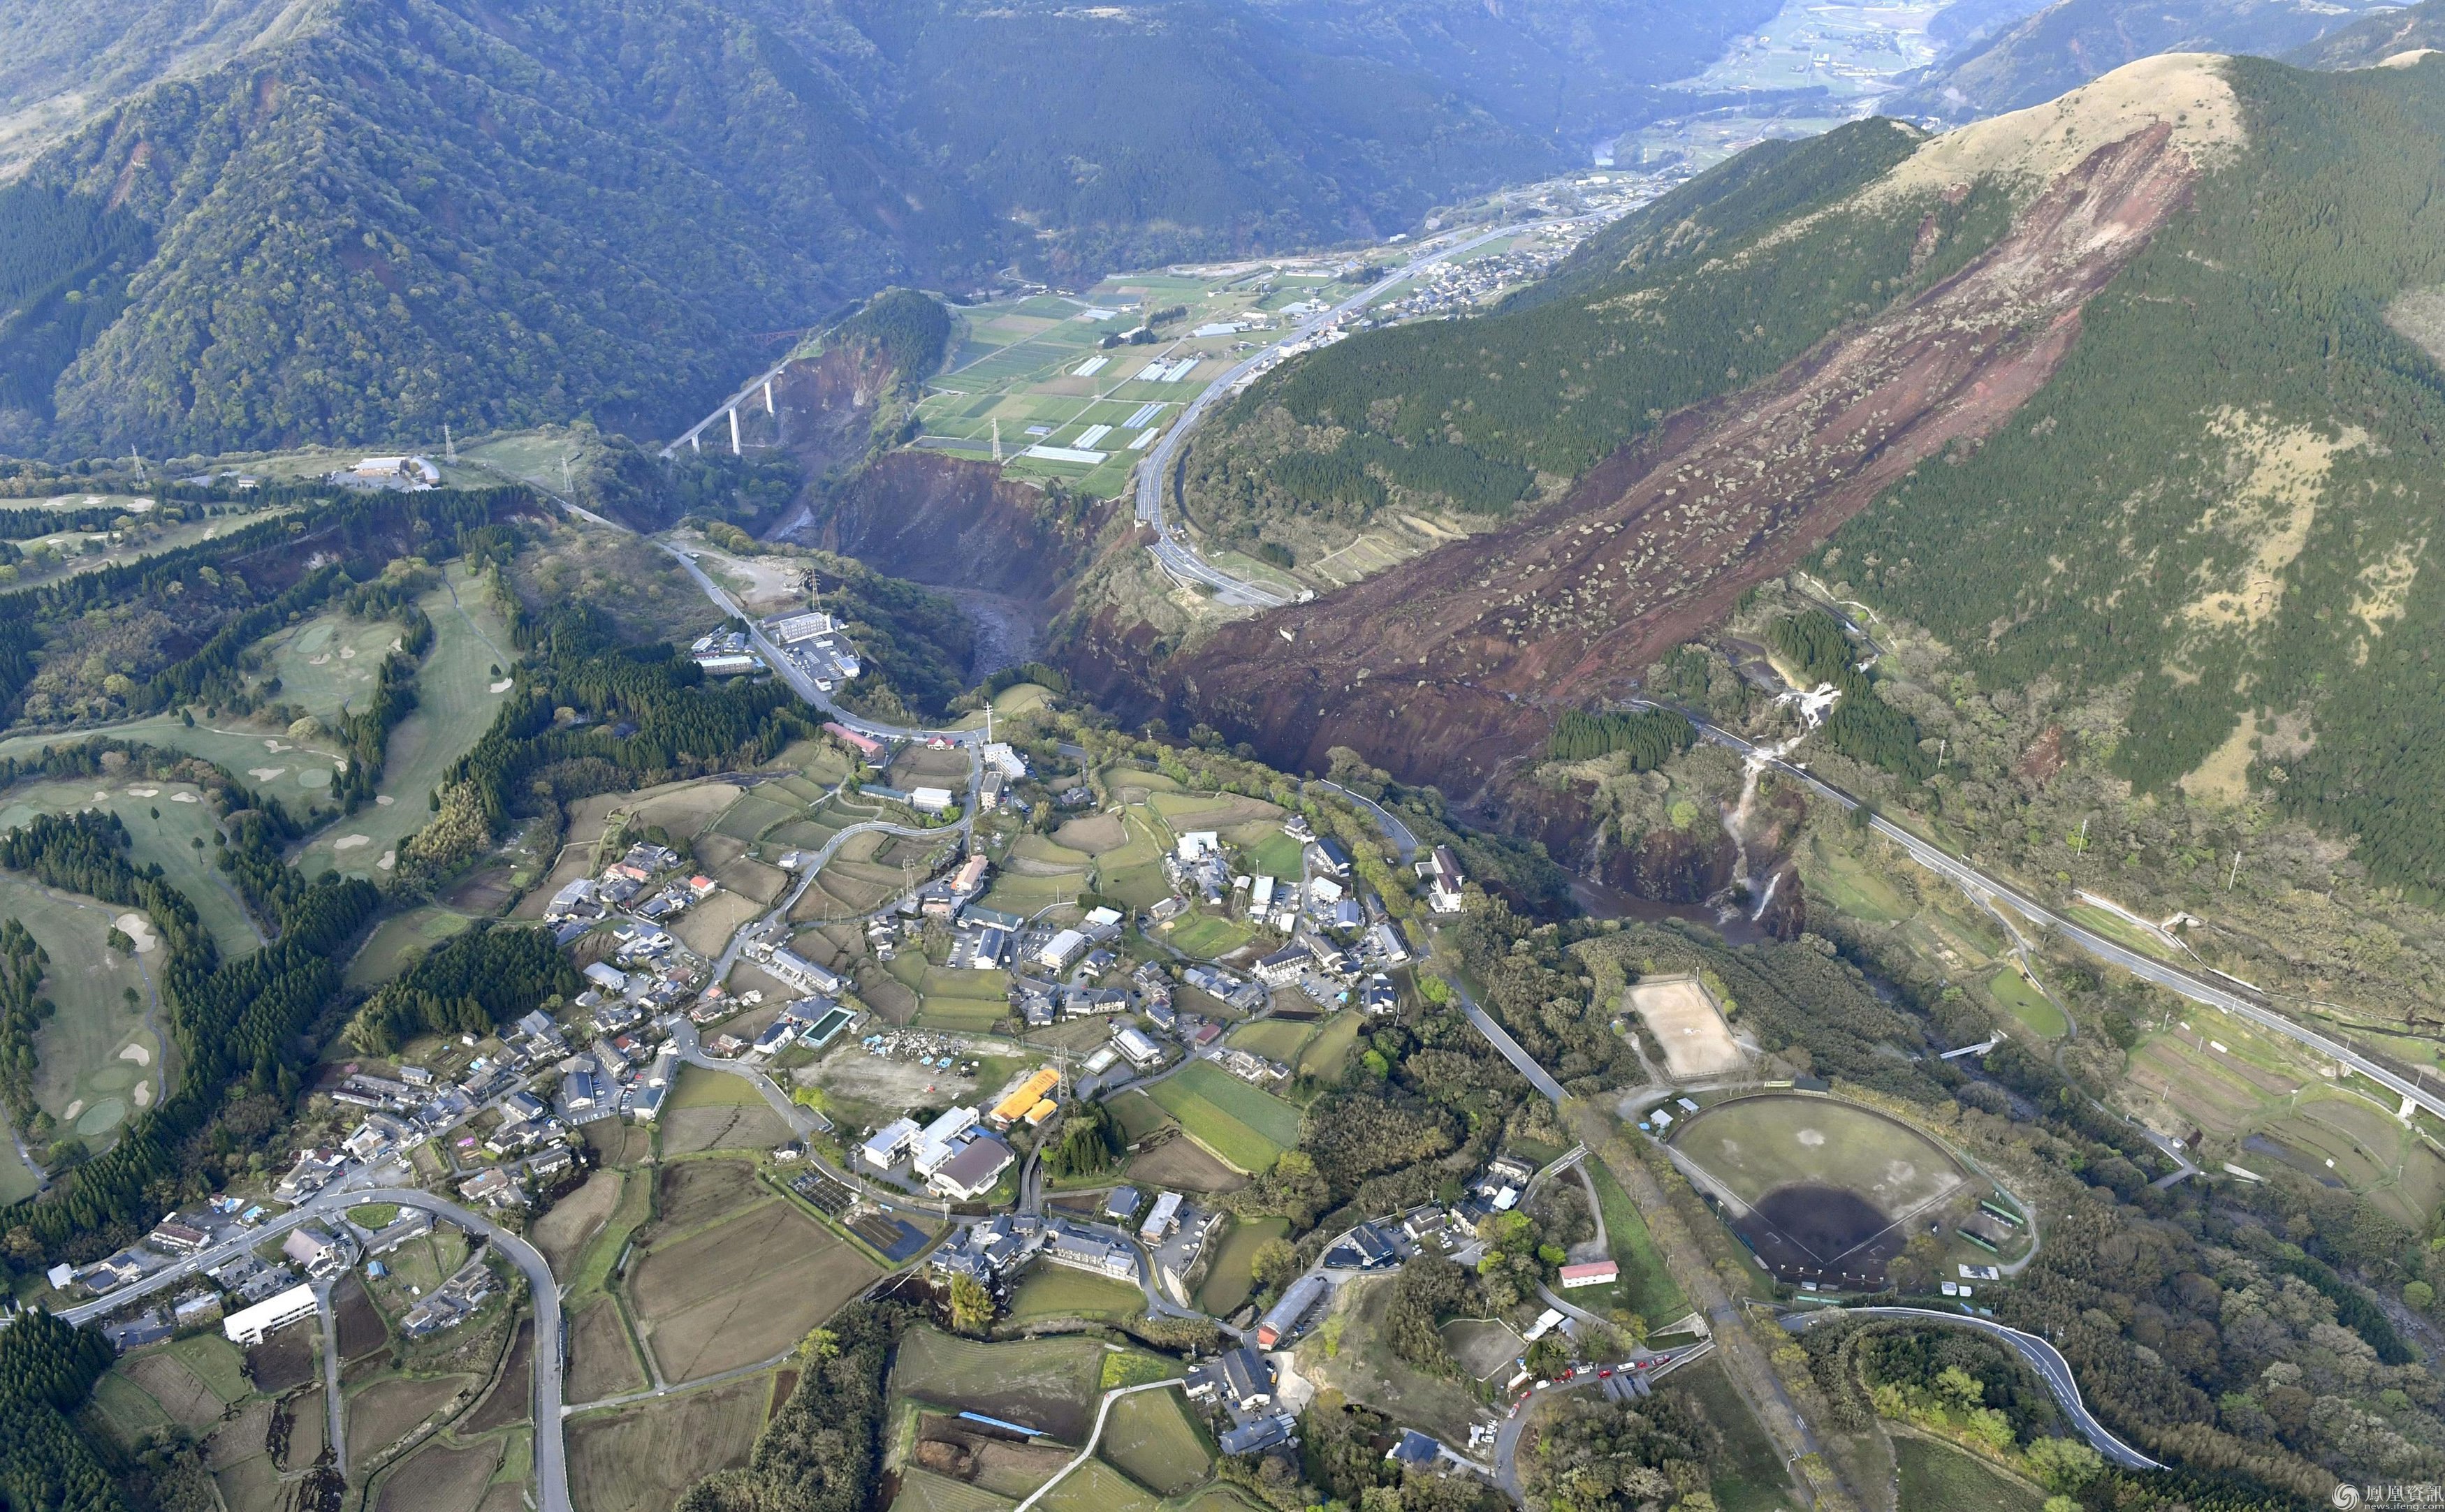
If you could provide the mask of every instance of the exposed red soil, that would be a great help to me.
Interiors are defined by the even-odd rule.
[[[924,583],[950,585],[1050,603],[1074,570],[1094,521],[1066,522],[1047,509],[1043,491],[1003,479],[992,465],[908,450],[884,455],[805,509],[783,532],[791,539],[856,556],[881,571]]]
[[[1229,627],[1157,674],[1179,722],[1204,720],[1285,766],[1323,770],[1330,747],[1347,744],[1406,780],[1436,782],[1454,794],[1478,793],[1502,764],[1540,743],[1555,711],[1623,692],[1656,656],[1723,618],[1745,586],[1784,571],[1908,471],[1949,446],[1987,437],[2047,382],[2079,335],[2081,311],[2183,201],[2196,170],[2159,125],[2100,148],[2033,201],[1996,247],[1910,302],[1831,338],[1765,382],[1670,418],[1654,435],[1603,461],[1557,507],[1499,532],[1450,546],[1351,588]],[[1116,663],[1128,654],[1116,625],[1088,639]],[[1675,873],[1698,859],[1649,860]]]

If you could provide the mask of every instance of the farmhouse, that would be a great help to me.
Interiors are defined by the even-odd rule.
[[[1618,1265],[1611,1260],[1563,1265],[1559,1271],[1559,1279],[1563,1290],[1591,1286],[1611,1284],[1618,1279]]]

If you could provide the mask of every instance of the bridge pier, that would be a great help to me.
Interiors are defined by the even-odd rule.
[[[762,392],[768,416],[777,416],[770,378],[762,383]]]
[[[734,457],[741,455],[740,432],[737,407],[735,403],[726,412],[729,423],[731,448]]]

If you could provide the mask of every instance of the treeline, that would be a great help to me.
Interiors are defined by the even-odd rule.
[[[1827,716],[1821,734],[1836,752],[1917,781],[1932,774],[1933,762],[1920,747],[1920,733],[1913,719],[1877,696],[1873,679],[1855,663],[1856,651],[1840,625],[1820,608],[1775,620],[1770,632],[1777,650],[1795,664],[1806,688],[1831,684],[1840,695],[1832,713]]]
[[[147,913],[164,943],[163,996],[170,1008],[170,1031],[185,1066],[177,1091],[135,1120],[112,1150],[74,1169],[43,1197],[18,1202],[0,1215],[10,1253],[60,1254],[88,1260],[149,1226],[166,1207],[203,1192],[190,1189],[187,1143],[206,1130],[228,1100],[258,1093],[292,1094],[308,1051],[299,1037],[340,983],[346,944],[371,918],[380,899],[371,883],[329,874],[307,887],[289,907],[280,943],[223,962],[188,900],[161,880],[157,867],[139,872],[128,860],[129,835],[117,815],[89,812],[67,816],[45,814],[0,837],[0,867],[26,872],[45,884]]]
[[[39,1309],[19,1313],[0,1334],[0,1505],[30,1512],[123,1512],[123,1503],[106,1468],[69,1421],[114,1361],[114,1349],[97,1331],[76,1328]]]
[[[22,540],[65,532],[98,532],[108,529],[128,512],[119,506],[78,506],[67,508],[0,508],[0,540]]]
[[[139,215],[97,194],[75,193],[21,179],[0,190],[0,407],[50,417],[53,385],[74,358],[122,313],[131,276],[151,253],[152,233]]]
[[[1631,772],[1654,770],[1696,742],[1696,729],[1686,717],[1674,711],[1658,709],[1623,712],[1565,711],[1559,718],[1546,746],[1549,760],[1585,760],[1620,751],[1628,752]]]
[[[882,1483],[883,1430],[887,1401],[887,1378],[898,1337],[913,1320],[902,1304],[862,1298],[849,1304],[809,1337],[798,1385],[759,1436],[746,1468],[722,1471],[692,1487],[679,1503],[679,1512],[868,1512]]]
[[[1269,470],[1272,481],[1294,500],[1320,499],[1372,509],[1390,500],[1389,484],[1412,494],[1438,497],[1467,513],[1498,513],[1526,496],[1536,484],[1531,469],[1432,438],[1401,440],[1353,431],[1328,452],[1291,452],[1276,459]]]
[[[556,997],[567,998],[580,991],[580,980],[547,930],[480,922],[426,954],[399,978],[382,988],[361,1007],[348,1031],[348,1039],[366,1055],[386,1056],[406,1041],[426,1035],[485,1034]]]
[[[28,1128],[36,1111],[32,1092],[37,1060],[33,1035],[55,1011],[53,1003],[39,992],[48,961],[47,954],[18,919],[0,920],[0,1100],[17,1129]]]

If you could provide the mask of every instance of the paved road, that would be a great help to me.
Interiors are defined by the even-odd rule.
[[[1421,848],[1416,836],[1398,817],[1376,802],[1328,779],[1310,779],[1306,785],[1322,788],[1351,802],[1368,815],[1393,845],[1405,866],[1414,862]]]
[[[2054,1345],[2042,1337],[1979,1316],[1908,1307],[1862,1307],[1786,1316],[1785,1327],[1807,1327],[1820,1317],[1848,1314],[1913,1318],[1972,1328],[2006,1342],[2038,1373],[2062,1409],[2093,1447],[2112,1463],[2132,1469],[2162,1468],[2162,1465],[2123,1442],[2101,1424],[2087,1410],[2069,1365]]]
[[[1418,255],[1398,270],[1308,320],[1278,341],[1234,365],[1197,395],[1155,444],[1137,471],[1134,517],[1156,532],[1157,539],[1148,549],[1169,576],[1211,587],[1220,602],[1241,607],[1279,607],[1296,601],[1279,590],[1231,575],[1206,562],[1180,534],[1164,512],[1165,482],[1186,437],[1209,409],[1232,394],[1234,384],[1256,368],[1276,358],[1281,347],[1305,340],[1374,301],[1396,285],[1437,264],[1502,237],[1579,217],[1558,217],[1509,224]],[[1300,590],[1297,600],[1313,597],[1312,591]]]
[[[2086,952],[2192,1000],[2229,1013],[2302,1044],[2324,1057],[2363,1075],[2416,1106],[2445,1118],[2445,1098],[2287,1017],[2197,975],[2123,945],[2077,924],[1877,813],[1871,813],[1870,829],[1903,848],[1917,863],[1940,874],[1975,898],[1983,893],[2006,904],[2033,922],[2053,930]],[[1846,810],[1857,808],[1858,800],[1791,762],[1767,756],[1750,741],[1692,716],[1701,736],[1776,771]],[[1632,706],[1663,707],[1646,700],[1632,700]]]

